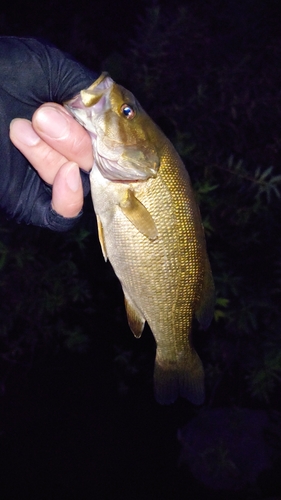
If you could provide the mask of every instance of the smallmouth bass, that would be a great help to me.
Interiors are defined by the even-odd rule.
[[[90,176],[92,198],[97,220],[99,238],[104,258],[110,261],[123,289],[129,326],[136,337],[140,337],[146,321],[150,327],[156,342],[156,354],[154,374],[154,389],[156,400],[162,404],[171,404],[180,395],[195,404],[202,404],[204,400],[204,371],[201,361],[192,344],[191,333],[192,322],[194,315],[204,329],[208,326],[213,316],[214,296],[214,287],[199,210],[195,200],[188,174],[178,154],[168,139],[144,111],[132,93],[114,82],[107,73],[103,73],[90,87],[65,104],[66,109],[85,127],[92,137],[94,161]]]

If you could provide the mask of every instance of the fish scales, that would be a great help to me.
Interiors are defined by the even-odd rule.
[[[111,263],[121,283],[124,293],[129,324],[135,335],[140,337],[145,321],[148,323],[156,341],[156,355],[154,375],[155,397],[160,403],[167,404],[174,402],[178,396],[182,396],[197,404],[202,404],[204,397],[204,373],[201,361],[192,345],[191,330],[194,314],[205,327],[211,321],[214,295],[214,290],[199,211],[192,190],[188,174],[180,158],[170,142],[152,121],[147,117],[153,144],[150,151],[145,149],[144,155],[150,155],[154,159],[152,151],[156,150],[159,163],[156,172],[136,181],[114,180],[114,165],[107,176],[98,165],[101,160],[97,157],[90,175],[93,202],[98,221],[99,236],[104,255]],[[134,143],[140,148],[133,127],[128,135],[122,127],[119,135],[118,129],[109,132],[112,122],[116,125],[116,110],[112,118],[108,114],[103,127],[107,138],[116,141]],[[89,124],[69,103],[68,108],[89,131]],[[109,93],[109,114],[112,107],[112,99],[120,87],[113,83],[114,92]],[[94,155],[98,145],[96,135],[93,135]],[[158,147],[153,148],[155,141]]]

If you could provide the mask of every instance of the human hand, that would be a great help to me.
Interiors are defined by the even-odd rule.
[[[0,206],[9,217],[19,222],[47,227],[54,230],[63,231],[72,227],[81,214],[83,198],[89,191],[89,176],[86,172],[90,170],[92,162],[92,145],[87,133],[67,112],[60,104],[76,95],[83,88],[88,87],[97,76],[54,47],[36,40],[11,37],[0,37],[0,66],[1,70],[0,93],[0,143],[1,147],[0,168]],[[58,120],[63,118],[67,121],[64,126]],[[52,137],[52,132],[57,131],[57,137]],[[10,122],[11,128],[9,137]]]
[[[61,105],[54,103],[46,103],[36,110],[31,121],[24,119],[17,118],[12,121],[10,127],[10,138],[13,143],[27,159],[46,183],[52,186],[52,207],[56,212],[64,217],[70,218],[75,217],[81,212],[83,204],[83,188],[79,168],[87,172],[91,169],[93,161],[92,146],[90,136],[85,130]]]

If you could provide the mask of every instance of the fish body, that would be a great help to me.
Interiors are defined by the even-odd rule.
[[[204,373],[202,364],[192,344],[191,335],[192,322],[194,314],[204,328],[208,326],[213,316],[214,287],[199,210],[196,203],[188,174],[179,156],[170,142],[144,111],[131,93],[117,84],[105,73],[94,84],[65,106],[92,135],[95,161],[90,176],[92,197],[98,224],[99,237],[104,257],[110,261],[123,289],[129,326],[136,337],[140,337],[146,321],[148,323],[156,341],[156,354],[154,376],[154,388],[156,400],[163,404],[171,404],[180,395],[195,404],[201,404],[204,399]]]

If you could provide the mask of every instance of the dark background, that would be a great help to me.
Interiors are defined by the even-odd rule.
[[[36,36],[50,41],[96,71],[108,69],[113,77],[135,93],[145,108],[173,141],[186,163],[200,204],[217,291],[215,318],[208,332],[202,332],[194,324],[194,340],[206,370],[206,404],[198,409],[182,399],[169,407],[158,406],[153,399],[152,379],[155,345],[148,328],[140,340],[134,339],[127,325],[120,286],[109,264],[104,263],[97,239],[91,199],[86,199],[84,219],[74,231],[62,235],[1,220],[0,261],[1,420],[0,425],[1,464],[0,473],[0,499],[73,499],[80,498],[149,500],[156,499],[281,499],[281,442],[280,411],[281,381],[280,314],[281,277],[280,240],[280,85],[281,38],[279,1],[266,1],[167,1],[116,2],[107,0],[45,1],[39,4],[29,1],[5,2],[0,9],[0,35]]]

